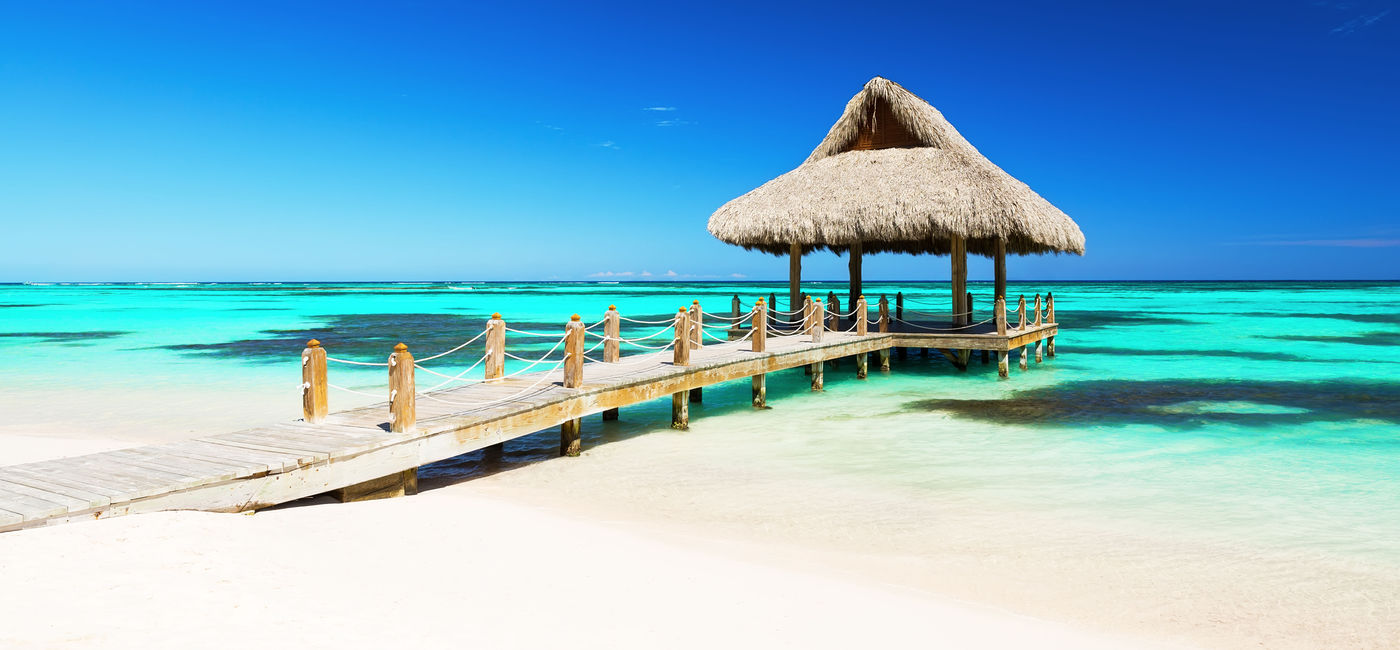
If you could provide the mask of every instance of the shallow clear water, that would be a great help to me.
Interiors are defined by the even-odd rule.
[[[630,505],[645,508],[666,497],[686,502],[693,516],[755,528],[798,527],[844,542],[910,553],[929,553],[925,542],[987,544],[987,539],[954,536],[937,526],[987,525],[950,512],[1012,512],[1199,548],[1363,567],[1372,578],[1400,568],[1400,357],[1400,283],[1067,283],[1012,286],[1009,293],[1054,291],[1061,328],[1057,356],[1031,368],[998,382],[994,366],[974,362],[966,373],[916,353],[859,382],[849,361],[827,373],[827,392],[811,395],[800,369],[770,376],[770,411],[752,412],[745,381],[709,388],[689,434],[670,433],[667,400],[629,408],[620,422],[585,421],[585,445],[594,459],[568,464],[536,463],[554,454],[556,435],[547,432],[510,444],[505,460],[488,464],[476,454],[440,463],[422,472],[427,483],[505,469],[546,486],[567,476],[630,495]],[[305,339],[319,338],[334,357],[380,361],[400,339],[420,357],[447,349],[475,334],[493,311],[518,329],[558,333],[574,311],[594,322],[611,303],[626,317],[660,321],[697,298],[711,312],[728,313],[732,295],[752,298],[786,290],[781,284],[427,284],[0,286],[0,388],[15,395],[52,391],[201,391],[228,400],[247,400],[247,413],[298,415],[299,354]],[[903,290],[911,303],[946,312],[946,284],[871,284],[867,296]],[[332,367],[332,383],[377,394],[385,389],[381,370]],[[1369,580],[1327,588],[1379,599],[1399,583]],[[455,373],[481,356],[479,344],[436,365]],[[511,337],[510,350],[528,358],[554,342]],[[332,393],[333,407],[365,403],[365,396]],[[986,307],[991,286],[972,283],[976,306]],[[1359,619],[1396,613],[1371,602]],[[20,413],[21,421],[39,423],[62,414]],[[843,284],[810,283],[812,293],[843,290]],[[650,333],[661,325],[633,325],[628,336]],[[1287,583],[1292,590],[1316,578],[1316,571]]]

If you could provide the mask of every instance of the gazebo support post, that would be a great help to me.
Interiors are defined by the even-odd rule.
[[[862,286],[862,259],[863,253],[862,242],[857,241],[850,244],[848,264],[849,278],[849,300],[848,305],[855,305],[863,293]]]
[[[995,259],[994,264],[995,272],[994,279],[994,296],[993,300],[1006,297],[1006,285],[1007,281],[1006,268],[1006,243],[1004,239],[998,238],[996,242]]]
[[[956,235],[951,238],[951,271],[953,326],[960,326],[965,325],[969,322],[967,313],[968,309],[966,304],[967,256],[966,238]]]
[[[795,310],[799,308],[796,306],[802,304],[801,283],[801,268],[802,248],[800,244],[795,243],[790,245],[790,252],[789,281],[790,285],[789,302],[789,310]]]

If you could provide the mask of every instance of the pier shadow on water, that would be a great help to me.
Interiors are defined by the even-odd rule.
[[[1375,420],[1400,424],[1400,383],[1339,380],[1318,381],[1216,380],[1161,380],[1151,381],[1103,380],[1070,382],[1008,393],[1004,396],[967,399],[932,399],[909,402],[908,411],[939,411],[964,419],[1028,426],[1111,425],[1141,424],[1184,429],[1220,424],[1262,428],[1320,422]]]

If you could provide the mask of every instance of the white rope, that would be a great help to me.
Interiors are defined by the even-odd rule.
[[[435,355],[415,360],[416,362],[429,361],[454,353],[473,343],[487,334],[488,330],[483,330],[479,334],[467,341],[445,352]]]
[[[518,375],[543,362],[557,349],[564,343],[565,338],[562,338],[539,359],[532,362],[528,366],[506,376],[511,377]],[[516,356],[506,352],[505,355],[514,359],[522,361],[531,361]],[[562,359],[557,363],[563,363]]]
[[[602,362],[598,360],[588,356],[586,354],[582,356],[585,360],[596,363],[602,363]]]
[[[928,327],[900,319],[893,319],[897,322],[899,322],[921,329],[931,331],[958,331],[978,326],[994,321],[995,317],[978,322],[966,325],[949,328],[940,328]]]
[[[538,337],[551,337],[560,336],[558,333],[541,333],[518,330],[508,327],[504,327],[506,331],[523,335]]]
[[[509,396],[484,402],[474,403],[465,403],[442,399],[434,396],[428,393],[423,393],[422,396],[428,399],[446,404],[466,407],[471,408],[478,408],[514,399],[534,389],[549,379],[551,373],[564,363],[564,360],[560,360],[549,370],[540,372],[540,378],[532,385],[516,393]]]
[[[708,318],[714,318],[718,320],[723,320],[731,322],[740,322],[752,316],[753,312],[752,310],[739,316],[721,316],[717,314],[704,314]]]
[[[334,358],[327,356],[327,361],[345,364],[363,366],[384,367],[388,365],[387,363],[381,363],[361,362]]]
[[[623,343],[641,348],[653,350],[658,350],[658,351],[667,349],[671,347],[676,343],[674,338],[671,342],[661,346],[652,346],[634,342],[635,341],[623,341]]]
[[[488,350],[479,360],[466,369],[454,376],[446,375],[432,370],[417,364],[414,364],[418,370],[422,370],[430,374],[445,378],[445,380],[437,385],[430,388],[425,392],[430,392],[452,382],[475,383],[486,382],[486,378],[478,379],[464,379],[465,375],[473,370],[487,359],[490,355],[492,351]]]
[[[382,398],[383,395],[367,393],[343,387],[333,384],[327,383],[327,386],[334,389],[346,392],[377,398]]]
[[[647,340],[671,331],[673,328],[669,327],[665,327],[645,337],[633,338],[621,338],[609,337],[605,335],[601,335],[594,333],[589,333],[594,336],[606,340],[611,340],[625,342],[629,342]]]

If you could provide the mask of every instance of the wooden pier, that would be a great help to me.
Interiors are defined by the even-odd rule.
[[[893,311],[882,297],[873,320],[863,297],[849,313],[811,298],[793,312],[770,312],[762,298],[745,311],[736,296],[730,316],[705,315],[696,301],[649,337],[626,338],[620,334],[622,317],[614,308],[592,326],[573,316],[555,346],[564,357],[556,362],[547,355],[513,374],[505,374],[507,324],[497,314],[471,343],[484,337],[483,377],[472,379],[435,372],[424,363],[467,347],[416,360],[401,343],[382,365],[334,359],[315,340],[302,352],[303,419],[228,434],[0,468],[0,532],[69,521],[166,510],[249,511],[328,492],[346,501],[416,493],[417,467],[559,426],[561,455],[579,454],[580,418],[597,413],[613,420],[622,407],[670,396],[674,428],[688,427],[690,401],[706,386],[751,377],[754,407],[766,407],[766,373],[807,366],[814,391],[822,389],[826,362],[854,357],[857,377],[865,377],[871,356],[886,370],[892,350],[934,348],[965,370],[973,350],[998,353],[1000,376],[1007,377],[1009,353],[1018,350],[1022,370],[1033,347],[1036,361],[1053,353],[1057,329],[1051,297],[1043,311],[1037,295],[1033,317],[1021,300],[1013,327],[1000,300],[989,321],[954,326],[936,321],[907,320],[900,295]],[[329,365],[336,362],[384,366],[390,379],[387,402],[334,413],[328,409]],[[420,371],[463,385],[420,391],[415,382]],[[649,350],[623,357],[624,345]]]

